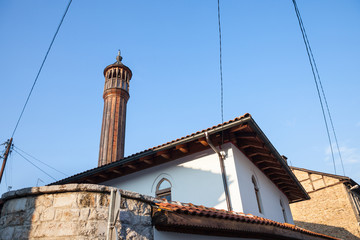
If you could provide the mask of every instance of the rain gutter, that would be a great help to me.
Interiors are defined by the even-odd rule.
[[[219,151],[212,143],[209,137],[208,131],[204,133],[206,140],[208,144],[214,151],[218,155],[219,159],[222,177],[225,194],[228,211],[232,211],[232,209],[230,197],[227,180],[225,167],[224,162],[225,155],[224,153]]]

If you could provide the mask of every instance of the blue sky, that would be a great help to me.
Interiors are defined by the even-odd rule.
[[[30,101],[14,137],[15,146],[69,175],[77,173],[97,166],[103,106],[102,96],[104,80],[102,73],[104,68],[115,61],[117,50],[121,48],[124,64],[131,68],[133,75],[130,85],[130,99],[128,103],[125,154],[129,155],[217,124],[221,122],[220,107],[219,46],[217,18],[217,1],[96,1],[74,0],[46,62]],[[221,0],[221,9],[223,56],[224,102],[224,121],[229,120],[249,112],[279,152],[287,156],[292,165],[330,173],[334,173],[326,132],[315,86],[295,13],[291,1],[231,0]],[[360,1],[336,1],[328,0],[310,1],[298,0],[298,4],[317,63],[327,96],[344,162],[346,174],[360,183],[360,118],[359,107]],[[0,79],[0,100],[2,108],[0,122],[0,142],[5,142],[11,135],[25,100],[68,1],[35,1],[0,1]],[[15,189],[49,183],[53,180],[21,158],[17,153],[13,152],[7,165],[5,178],[0,186],[0,194],[10,186]],[[65,177],[33,160],[39,166],[57,179]],[[337,173],[343,173],[336,153]]]

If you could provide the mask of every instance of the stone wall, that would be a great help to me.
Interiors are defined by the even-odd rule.
[[[0,240],[21,239],[45,239],[54,240],[73,239],[77,240],[96,239],[106,239],[108,220],[108,210],[110,198],[110,192],[112,188],[98,185],[84,184],[67,184],[69,185],[50,186],[29,188],[5,193],[2,197],[0,224]],[[126,191],[121,191],[122,198],[121,205],[120,221],[117,225],[118,235],[120,239],[128,239],[153,240],[153,232],[151,224],[151,207],[149,203],[152,198]]]
[[[294,203],[290,205],[295,224],[306,229],[344,239],[360,239],[360,228],[357,219],[353,210],[351,202],[345,186],[337,179],[327,176],[323,176],[316,174],[309,174],[306,172],[298,171],[294,171],[295,174],[304,187],[308,192],[311,198],[310,200]]]

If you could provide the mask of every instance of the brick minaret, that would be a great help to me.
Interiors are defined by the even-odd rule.
[[[124,158],[125,125],[126,121],[126,108],[129,97],[129,82],[132,76],[131,70],[121,62],[120,50],[115,63],[108,66],[104,69],[105,83],[103,96],[104,102],[104,106],[100,145],[98,167],[118,160]]]

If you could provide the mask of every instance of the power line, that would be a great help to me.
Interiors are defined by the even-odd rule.
[[[71,4],[72,0],[70,0],[68,4],[60,22],[55,33],[48,49],[40,67],[30,91],[24,105],[22,110],[15,127],[12,134],[11,138],[13,138],[18,126],[26,107],[31,95],[39,76],[41,72],[48,55],[50,51],[58,33],[61,26]]]
[[[36,158],[28,153],[24,151],[18,147],[14,145],[14,149],[15,148],[20,151],[24,154],[41,163],[57,172],[62,174],[66,176],[66,177],[70,176],[61,171],[55,168],[40,160]]]
[[[16,153],[20,155],[20,156],[31,164],[39,170],[51,178],[55,181],[57,181],[57,179],[56,179],[49,174],[47,172],[43,170],[27,158],[20,153],[15,149],[13,149]]]
[[[221,30],[220,5],[220,0],[217,1],[218,11],[218,22],[219,40],[219,52],[220,70],[221,90],[221,120],[222,124],[224,122],[223,111],[223,81],[222,64],[222,39]],[[222,145],[224,142],[224,137],[222,133]]]
[[[307,53],[311,67],[319,99],[321,105],[322,111],[323,116],[327,132],[328,139],[330,146],[331,151],[335,175],[336,173],[336,168],[334,155],[333,148],[329,131],[329,129],[326,117],[324,108],[323,103],[320,92],[319,88],[319,84],[320,86],[324,100],[327,110],[328,115],[332,128],[336,144],[340,159],[342,167],[343,173],[345,176],[345,172],[341,155],[333,123],[326,97],[319,73],[314,56],[313,55],[312,51],[302,20],[296,1],[297,0],[292,0],[302,34],[304,42],[306,47]]]
[[[338,142],[337,137],[332,119],[326,96],[325,93],[320,76],[315,59],[313,55],[311,47],[309,42],[307,36],[306,32],[304,31],[309,48],[312,60],[313,60],[315,71],[316,69],[317,76],[322,93],[323,99],[324,97],[325,106],[326,106],[329,119],[332,129],[334,137],[338,152],[342,168],[343,172],[343,175],[345,175],[345,171],[343,163],[343,161],[341,153]],[[300,18],[301,24],[303,25],[299,10],[298,10]],[[304,30],[306,29],[303,26]],[[296,5],[296,2],[295,3]]]

